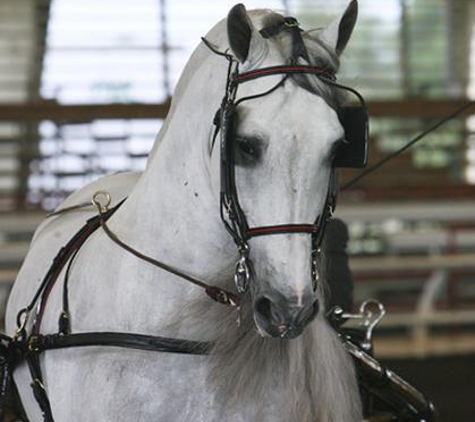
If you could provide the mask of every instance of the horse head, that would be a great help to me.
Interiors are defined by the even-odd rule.
[[[249,287],[256,325],[261,335],[286,338],[297,337],[322,309],[323,296],[319,250],[325,222],[329,218],[336,194],[334,164],[335,154],[345,140],[345,132],[341,119],[340,96],[334,78],[339,62],[339,57],[348,42],[356,20],[357,2],[352,1],[342,17],[325,29],[302,32],[295,20],[275,13],[265,12],[248,13],[242,4],[237,5],[230,11],[227,21],[229,45],[230,74],[220,112],[221,142],[215,142],[212,154],[221,154],[221,201],[223,220],[237,244],[240,256],[237,266],[236,281],[242,293]]]

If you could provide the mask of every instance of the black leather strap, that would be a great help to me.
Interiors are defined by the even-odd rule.
[[[60,349],[75,347],[113,347],[160,352],[186,354],[203,355],[208,354],[212,346],[211,343],[206,342],[192,341],[140,334],[117,332],[85,332],[87,333],[59,334],[43,334],[31,336],[28,342],[28,349],[37,354],[41,353],[47,350]]]
[[[208,354],[213,344],[207,342],[191,341],[139,334],[118,332],[88,332],[86,333],[64,334],[35,334],[30,336],[27,342],[20,345],[24,352],[24,356],[29,368],[30,374],[32,379],[31,386],[34,396],[42,412],[44,422],[54,422],[50,401],[44,384],[39,355],[47,350],[83,347],[114,347],[159,352],[200,355]],[[6,365],[6,371],[11,369],[11,365]]]
[[[30,373],[32,380],[30,384],[34,396],[41,410],[43,417],[44,422],[54,422],[54,420],[48,395],[47,394],[45,387],[39,359],[39,354],[32,351],[28,351],[25,355],[25,359],[27,363]]]

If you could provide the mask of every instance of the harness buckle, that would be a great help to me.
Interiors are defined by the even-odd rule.
[[[27,308],[23,308],[19,313],[17,317],[17,323],[18,327],[13,337],[13,341],[17,341],[25,337],[26,333],[26,326],[29,320],[30,314],[29,310]]]
[[[36,335],[32,335],[28,340],[27,346],[28,352],[33,353],[37,353],[41,352],[40,341],[39,337]]]
[[[288,28],[299,27],[299,23],[296,18],[290,17],[286,17],[283,23],[284,26]]]
[[[236,263],[235,274],[234,278],[237,290],[239,293],[243,293],[247,291],[249,287],[250,277],[251,279],[251,274],[248,257],[249,253],[249,246],[245,243],[239,246],[240,257]]]

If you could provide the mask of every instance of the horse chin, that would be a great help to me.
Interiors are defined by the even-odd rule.
[[[260,336],[266,338],[294,339],[301,335],[306,325],[300,326],[290,325],[292,326],[283,325],[277,326],[268,322],[263,320],[257,316],[254,316],[254,319],[257,331]]]

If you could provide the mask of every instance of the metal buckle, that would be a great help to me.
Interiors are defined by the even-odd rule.
[[[239,293],[243,293],[247,291],[249,285],[250,275],[249,267],[247,261],[247,257],[241,257],[238,261],[236,265],[235,278],[236,288]]]
[[[296,18],[291,17],[287,17],[286,19],[285,17],[284,23],[283,23],[285,27],[291,28],[294,27],[299,27],[299,24]]]
[[[23,308],[18,315],[17,319],[18,327],[13,337],[13,341],[17,341],[26,336],[26,326],[29,320],[30,314],[29,310],[27,308]]]
[[[248,261],[249,249],[248,245],[244,242],[239,248],[240,257],[236,263],[235,274],[234,278],[237,290],[239,293],[243,293],[247,291],[249,287],[249,283],[251,275]]]
[[[41,349],[39,345],[39,337],[35,335],[32,335],[28,340],[27,347],[29,352],[32,353],[38,353],[42,350]]]

